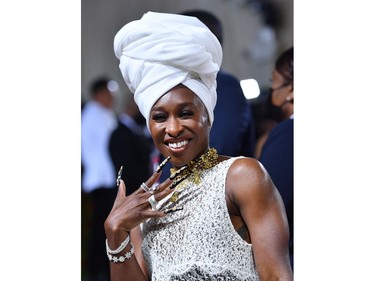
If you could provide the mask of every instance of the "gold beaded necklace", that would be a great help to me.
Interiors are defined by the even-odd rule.
[[[218,164],[218,154],[216,148],[211,148],[203,154],[198,158],[189,162],[186,169],[179,173],[175,180],[177,181],[185,176],[187,178],[178,184],[174,193],[170,199],[170,201],[174,202],[178,199],[178,194],[184,189],[188,181],[192,181],[196,184],[199,184],[201,180],[201,175],[204,170],[209,169],[213,167]],[[170,170],[171,174],[175,174],[178,169],[172,168]]]

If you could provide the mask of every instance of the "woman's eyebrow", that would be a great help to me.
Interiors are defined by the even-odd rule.
[[[183,108],[189,106],[196,106],[195,103],[191,102],[184,102],[186,103],[181,103],[176,106],[179,108]],[[152,107],[151,112],[154,111],[161,111],[165,110],[164,107],[165,106],[154,106],[156,107]]]

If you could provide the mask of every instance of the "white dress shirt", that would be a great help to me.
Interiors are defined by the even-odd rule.
[[[116,172],[114,169],[109,153],[108,144],[110,135],[117,125],[116,114],[110,109],[106,108],[97,102],[95,101],[88,101],[82,112],[81,121],[81,160],[84,167],[84,171],[82,181],[82,189],[86,192],[90,192],[99,187],[105,187],[109,188],[115,186],[116,178]]]

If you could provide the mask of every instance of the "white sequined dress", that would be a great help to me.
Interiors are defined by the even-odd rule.
[[[230,158],[203,172],[201,176],[201,182],[197,185],[190,181],[185,181],[185,186],[180,193],[177,201],[173,202],[167,201],[160,209],[176,206],[182,206],[183,210],[172,213],[163,218],[151,219],[143,224],[143,236],[142,251],[153,281],[168,281],[221,280],[242,281],[259,280],[254,263],[252,251],[252,245],[244,241],[235,230],[231,222],[225,199],[225,181],[227,172],[230,166],[236,158]]]

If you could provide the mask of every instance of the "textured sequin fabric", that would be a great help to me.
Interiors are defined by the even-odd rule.
[[[228,169],[236,158],[232,158],[222,162],[210,169],[202,171],[201,180],[198,185],[188,179],[184,181],[184,188],[180,190],[175,202],[167,201],[161,205],[161,209],[175,207],[173,206],[183,207],[183,210],[172,213],[163,218],[151,219],[143,224],[143,236],[142,251],[146,261],[153,281],[169,281],[176,280],[183,281],[206,280],[221,280],[242,281],[259,280],[255,267],[252,252],[252,245],[244,241],[233,228],[227,208],[225,197],[225,180]]]

